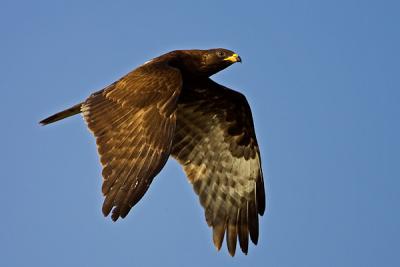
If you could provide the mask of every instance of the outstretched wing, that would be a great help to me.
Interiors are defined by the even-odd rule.
[[[103,90],[92,95],[85,101],[82,107],[82,111],[89,128],[95,136],[101,162],[103,166],[102,174],[104,179],[102,189],[105,198],[102,209],[105,217],[112,211],[112,220],[116,220],[120,217],[124,218],[135,204],[140,200],[147,190],[154,177],[165,164],[169,156],[176,122],[176,112],[177,100],[181,90],[182,84],[181,74],[178,70],[165,65],[148,63],[137,69]]]
[[[207,79],[204,81],[186,85],[179,99],[177,115],[177,126],[173,142],[172,154],[182,165],[195,191],[199,196],[200,201],[205,210],[206,220],[209,226],[213,227],[213,241],[219,251],[226,233],[227,246],[231,256],[235,254],[237,239],[243,252],[247,255],[248,249],[248,235],[256,245],[258,240],[258,214],[263,215],[265,208],[265,196],[259,149],[257,144],[250,107],[243,95]]]

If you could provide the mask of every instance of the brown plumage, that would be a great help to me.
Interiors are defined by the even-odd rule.
[[[102,189],[105,198],[102,211],[106,217],[111,213],[112,220],[125,217],[133,206],[142,198],[154,178],[161,170],[171,154],[182,165],[205,210],[206,221],[213,229],[213,242],[219,251],[225,235],[229,254],[235,255],[237,239],[243,252],[247,255],[249,235],[253,243],[257,244],[259,231],[258,216],[263,215],[265,208],[265,196],[259,149],[257,143],[250,107],[242,94],[213,82],[209,77],[232,64],[241,61],[240,57],[233,52],[225,49],[211,49],[209,50],[183,50],[173,51],[152,60],[139,67],[104,89],[93,94],[85,101],[40,122],[45,125],[82,112],[89,129],[94,133],[103,169],[102,174],[104,179]]]

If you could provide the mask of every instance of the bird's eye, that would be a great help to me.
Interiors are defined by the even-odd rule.
[[[222,57],[220,58],[225,57],[225,52],[223,51],[217,51],[217,53],[216,53],[218,57]]]

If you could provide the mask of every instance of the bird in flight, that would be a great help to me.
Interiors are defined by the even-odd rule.
[[[225,235],[228,250],[231,256],[235,254],[237,239],[243,253],[247,254],[248,250],[249,237],[255,245],[258,241],[259,229],[258,215],[262,216],[265,209],[265,195],[259,148],[257,143],[250,106],[244,95],[214,82],[209,77],[242,59],[237,54],[227,49],[218,48],[207,50],[178,50],[167,53],[151,60],[140,66],[105,88],[92,94],[85,101],[49,117],[39,122],[44,125],[81,113],[89,128],[95,137],[102,167],[104,201],[102,211],[106,217],[110,214],[113,221],[126,216],[134,205],[143,197],[155,176],[160,172],[170,155],[181,164],[204,209],[207,223],[213,230],[213,241],[217,249],[220,249]]]

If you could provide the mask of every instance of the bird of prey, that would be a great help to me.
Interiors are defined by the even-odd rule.
[[[102,191],[105,197],[102,209],[104,216],[110,215],[113,221],[126,216],[134,205],[142,198],[154,178],[162,169],[170,155],[181,164],[205,211],[205,217],[209,226],[213,228],[213,241],[217,249],[220,249],[225,235],[229,254],[234,256],[238,239],[242,251],[247,255],[248,249],[249,237],[255,245],[258,241],[259,229],[258,215],[263,215],[265,208],[265,195],[259,148],[257,143],[250,106],[244,95],[212,81],[209,77],[236,62],[241,62],[241,58],[235,53],[226,49],[219,48],[207,50],[175,50],[148,61],[105,88],[89,96],[85,101],[45,119],[39,123],[45,125],[82,112],[88,127],[95,136],[101,163],[103,180]]]

